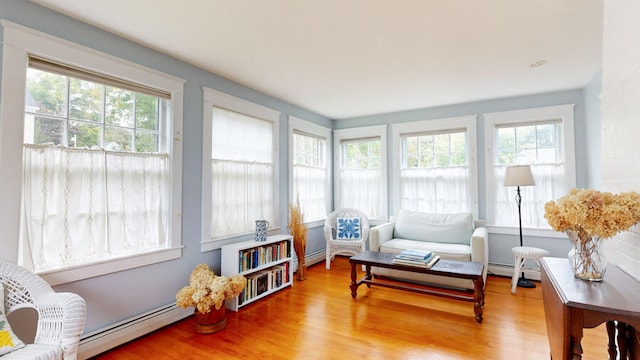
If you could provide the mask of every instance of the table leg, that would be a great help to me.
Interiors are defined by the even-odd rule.
[[[484,294],[483,290],[484,286],[482,276],[478,279],[473,280],[474,286],[474,307],[475,319],[478,324],[482,323],[483,319]]]
[[[616,321],[617,339],[618,347],[619,351],[620,359],[628,359],[628,342],[627,344],[628,336],[628,327],[626,323],[618,321]]]
[[[617,359],[617,347],[615,339],[615,322],[613,321],[608,321],[606,322],[606,326],[608,337],[608,349],[609,359]]]
[[[352,262],[351,265],[351,285],[350,283],[351,294],[352,298],[356,298],[357,294],[357,290],[358,286],[357,279],[356,264]]]
[[[371,270],[371,265],[365,265],[366,273],[365,279],[367,280],[371,280],[373,276],[372,277]],[[372,286],[368,283],[367,282],[367,287],[369,288]]]

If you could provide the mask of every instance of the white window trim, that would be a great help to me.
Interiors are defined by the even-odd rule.
[[[288,149],[289,169],[289,175],[288,176],[289,184],[293,184],[293,137],[294,131],[297,130],[326,139],[326,145],[325,160],[326,174],[326,181],[325,185],[327,192],[327,196],[325,200],[325,208],[327,212],[330,212],[332,195],[331,182],[331,161],[330,157],[331,129],[322,126],[293,116],[289,116],[288,121],[288,133],[289,145]],[[316,221],[308,222],[307,225],[313,227],[323,225],[325,221],[317,220]],[[293,185],[289,186],[289,196],[290,202],[295,201],[295,194],[293,194]]]
[[[379,137],[381,142],[381,185],[380,194],[382,201],[382,218],[376,219],[368,219],[375,221],[379,220],[384,221],[388,220],[388,178],[387,164],[388,160],[387,151],[387,125],[380,125],[378,126],[371,126],[355,128],[333,130],[334,138],[333,137],[334,149],[333,153],[334,179],[334,204],[340,204],[340,191],[335,191],[341,187],[340,180],[341,148],[341,142],[345,140],[376,137]]]
[[[245,239],[254,233],[240,234],[215,238],[210,238],[211,220],[211,202],[207,199],[211,199],[211,178],[212,126],[213,106],[218,107],[272,122],[273,126],[273,142],[274,146],[273,159],[274,178],[273,185],[274,202],[273,209],[276,218],[279,213],[279,178],[278,174],[279,164],[279,128],[280,112],[267,107],[208,88],[203,86],[203,148],[202,171],[202,229],[201,252],[219,249],[224,245]],[[276,233],[281,228],[275,223],[269,230],[269,234]]]
[[[555,119],[561,119],[563,127],[562,135],[565,169],[565,176],[567,188],[567,192],[576,186],[575,134],[574,129],[574,104],[561,105],[491,113],[484,114],[485,131],[485,146],[486,150],[485,165],[487,199],[491,199],[495,197],[494,160],[495,129],[497,125],[509,124],[515,125]],[[495,213],[495,204],[487,200],[487,219],[488,228],[498,233],[516,233],[510,227],[494,226],[493,214]],[[523,228],[523,234],[535,236],[555,237],[556,231],[551,229],[531,229]]]
[[[408,133],[425,132],[448,131],[458,129],[465,129],[467,136],[469,167],[469,192],[470,200],[469,207],[475,219],[478,219],[479,214],[478,199],[478,177],[477,154],[477,115],[465,116],[392,124],[392,142],[393,184],[393,214],[400,210],[400,179],[402,147],[401,136]]]
[[[72,268],[46,272],[42,274],[44,279],[53,285],[65,283],[178,258],[182,256],[181,223],[182,193],[182,154],[183,104],[184,80],[163,73],[50,35],[1,19],[4,35],[3,46],[2,81],[0,120],[0,168],[3,174],[14,174],[0,177],[0,196],[3,200],[0,206],[0,225],[6,238],[16,241],[5,241],[0,259],[15,262],[22,256],[18,242],[20,235],[21,188],[22,180],[22,143],[24,127],[24,97],[29,53],[86,69],[109,74],[116,77],[168,91],[172,98],[172,119],[166,141],[170,144],[171,166],[171,191],[169,245],[166,249],[88,264]]]

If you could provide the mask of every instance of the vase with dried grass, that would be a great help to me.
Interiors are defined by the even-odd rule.
[[[306,266],[305,259],[307,236],[308,229],[304,221],[304,215],[300,206],[299,198],[296,198],[296,204],[289,203],[290,217],[288,225],[289,231],[293,238],[294,250],[298,259],[297,280],[305,280],[306,276]]]

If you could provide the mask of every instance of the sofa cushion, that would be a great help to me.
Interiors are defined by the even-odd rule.
[[[383,243],[380,248],[380,252],[397,254],[406,249],[414,249],[434,252],[435,254],[440,255],[442,259],[465,261],[471,261],[471,247],[468,245],[448,243],[427,242],[396,238]]]
[[[471,213],[435,214],[417,212],[403,209],[399,212],[395,223],[394,234],[394,238],[441,243],[469,244],[474,227],[473,222],[473,217]]]
[[[63,350],[61,346],[57,345],[35,344],[27,344],[25,347],[2,356],[0,359],[5,360],[22,360],[26,359],[35,360],[40,360],[63,359]]]
[[[16,350],[24,347],[25,345],[13,332],[7,318],[5,314],[4,303],[5,298],[3,285],[4,284],[0,283],[0,356],[2,356]]]

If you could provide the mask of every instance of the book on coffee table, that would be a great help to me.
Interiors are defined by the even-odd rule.
[[[394,264],[406,265],[426,268],[428,269],[430,268],[439,260],[440,256],[438,255],[433,254],[432,256],[425,260],[407,260],[400,258],[394,258],[393,261]]]
[[[420,250],[414,249],[406,249],[401,252],[394,257],[398,259],[408,260],[421,261],[425,261],[429,259],[433,256],[433,252],[429,251]]]

